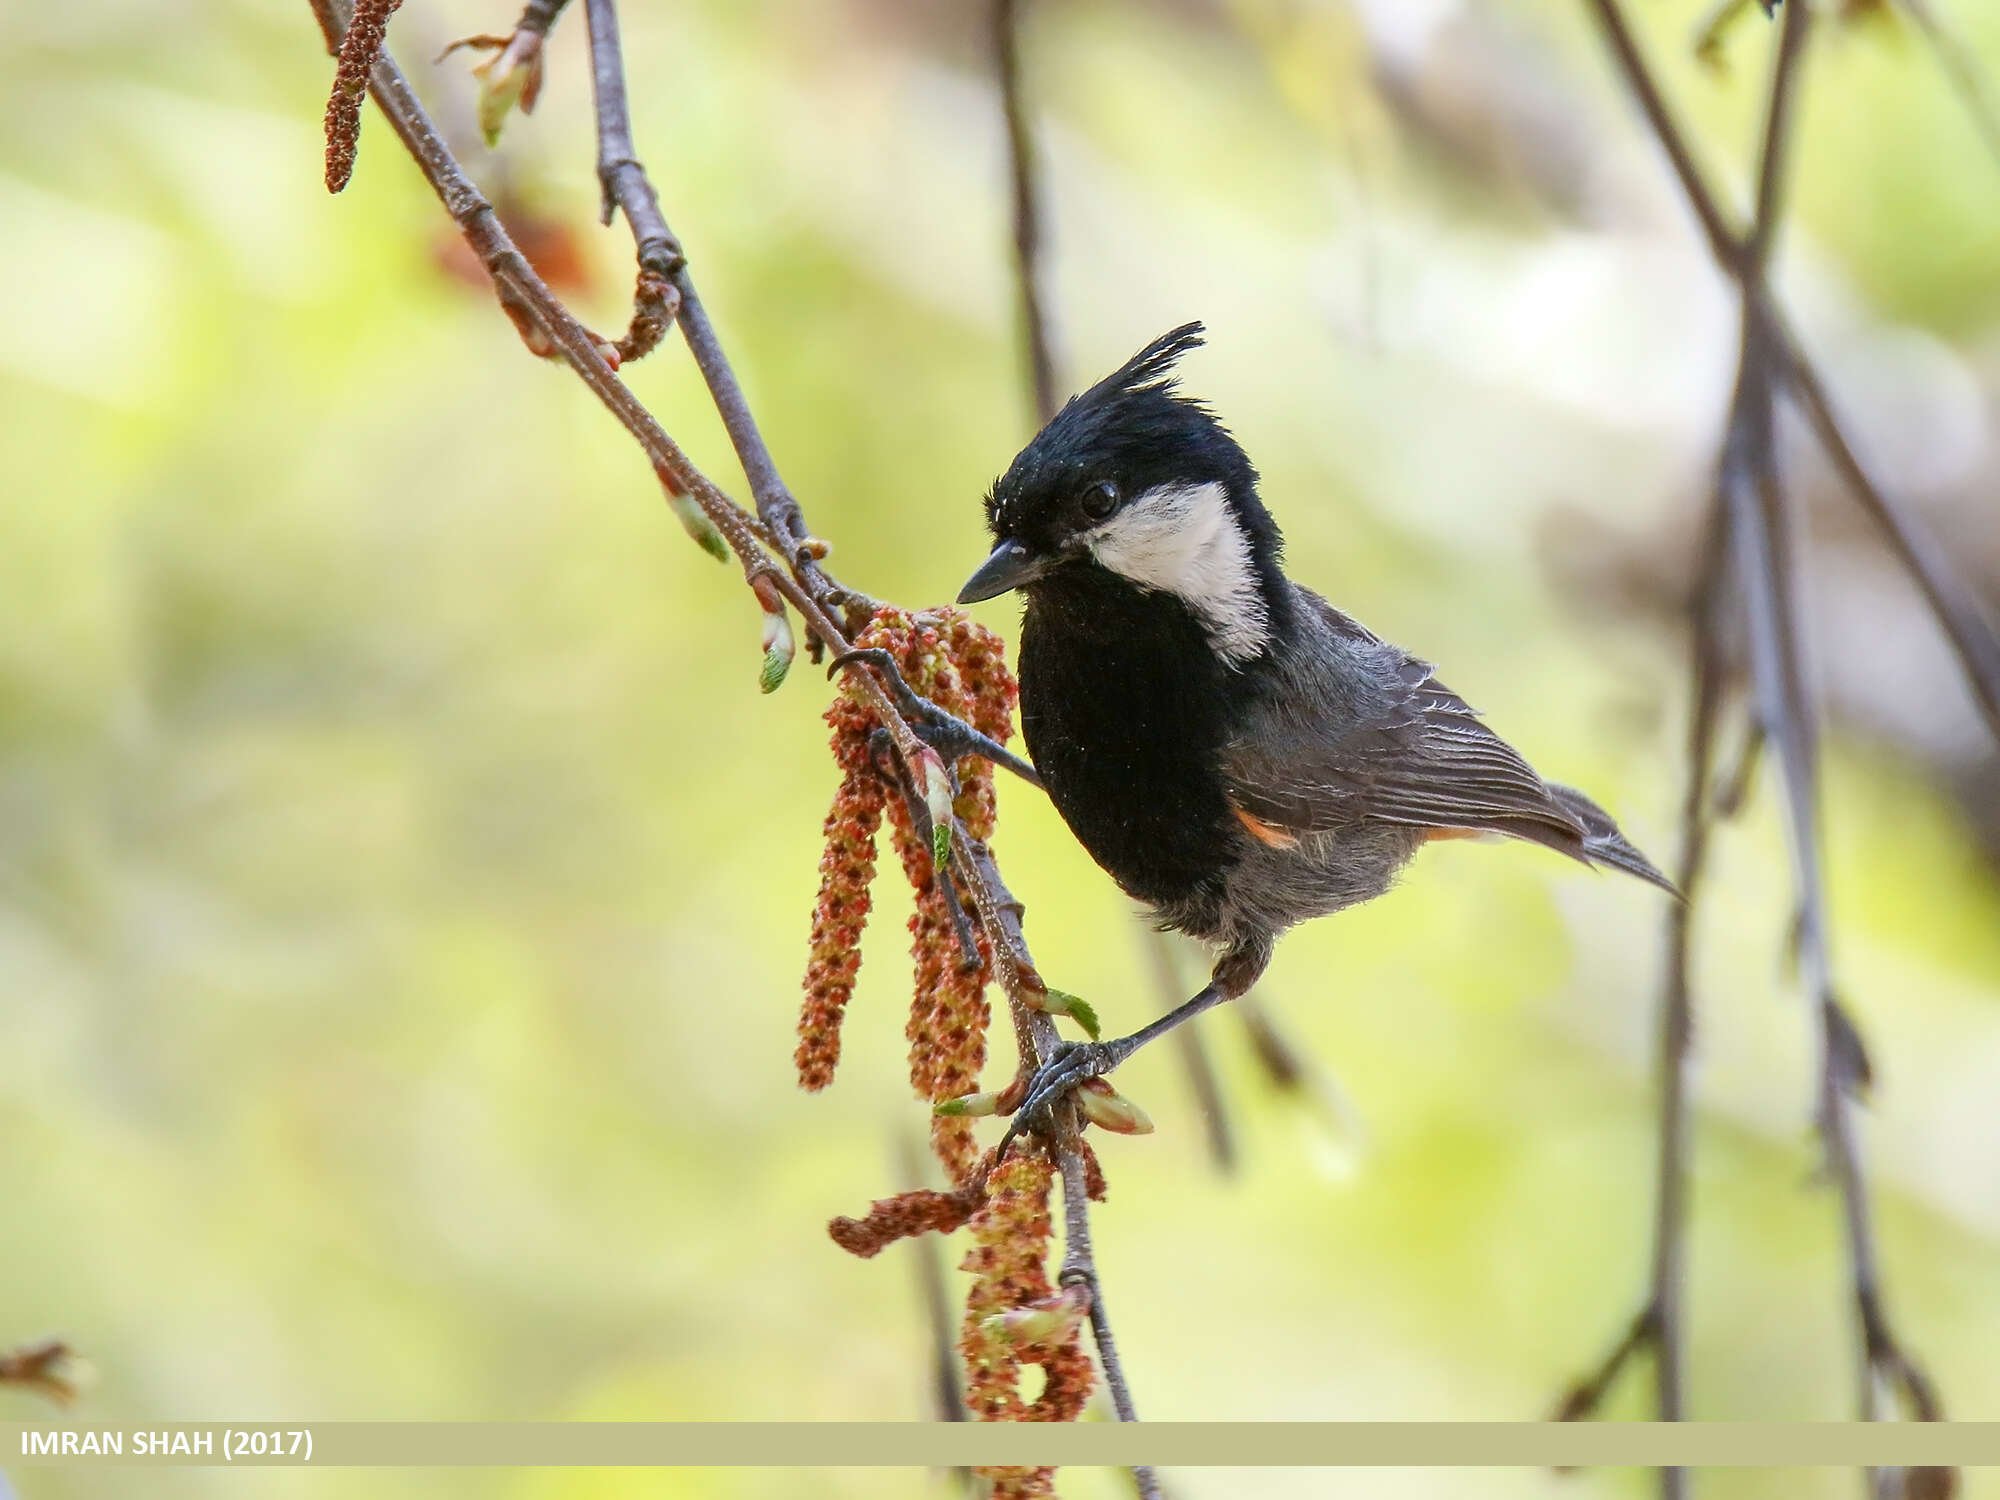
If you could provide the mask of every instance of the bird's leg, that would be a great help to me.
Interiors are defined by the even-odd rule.
[[[950,765],[965,755],[975,755],[997,764],[1039,788],[1043,783],[1032,765],[967,723],[914,692],[902,676],[894,656],[883,648],[860,648],[838,654],[829,662],[829,675],[848,664],[861,662],[878,671],[914,734]]]
[[[1132,1034],[1106,1042],[1061,1043],[1029,1081],[1025,1097],[1002,1138],[997,1159],[1003,1159],[1012,1142],[1025,1131],[1047,1131],[1051,1124],[1051,1105],[1085,1082],[1111,1072],[1139,1049],[1217,1005],[1240,997],[1252,987],[1269,963],[1273,941],[1266,935],[1236,942],[1217,962],[1208,985],[1188,1001]]]

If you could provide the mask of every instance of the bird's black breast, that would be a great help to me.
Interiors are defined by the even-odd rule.
[[[1232,700],[1242,681],[1218,661],[1194,615],[1172,594],[1145,591],[1093,565],[1073,566],[1033,587],[1024,619],[1020,659],[1021,721],[1029,752],[1055,806],[1084,847],[1127,893],[1151,904],[1200,909],[1220,902],[1222,881],[1241,841],[1217,769]]]

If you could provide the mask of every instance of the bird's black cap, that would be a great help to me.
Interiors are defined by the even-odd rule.
[[[1274,558],[1279,544],[1277,528],[1256,498],[1256,474],[1243,450],[1204,403],[1179,393],[1174,369],[1181,356],[1203,344],[1203,324],[1190,321],[1153,340],[1117,369],[1069,401],[1015,459],[986,496],[986,516],[996,543],[995,551],[967,583],[958,602],[976,602],[1034,581],[1062,558],[1065,542],[1100,519],[1080,510],[1085,493],[1107,481],[1128,500],[1161,485],[1221,484],[1230,496],[1258,553]]]

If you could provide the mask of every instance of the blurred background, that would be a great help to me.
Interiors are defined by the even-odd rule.
[[[528,358],[372,107],[352,187],[323,192],[320,119],[331,69],[305,3],[7,5],[0,102],[0,1345],[59,1334],[98,1371],[76,1419],[915,1419],[930,1415],[917,1250],[852,1260],[823,1225],[901,1187],[924,1113],[903,1078],[907,898],[885,874],[837,1085],[804,1097],[789,1061],[831,768],[814,669],[759,697],[758,610],[737,575],[688,544],[636,449],[564,369]],[[1679,613],[1734,361],[1736,311],[1578,5],[1549,0],[1042,0],[1028,5],[1023,59],[1043,157],[1064,389],[1089,381],[1169,325],[1205,318],[1212,342],[1185,369],[1259,462],[1298,577],[1425,658],[1551,776],[1589,788],[1660,861],[1675,858],[1687,672]],[[1349,1109],[1274,1094],[1232,1014],[1205,1020],[1243,1158],[1220,1175],[1171,1047],[1120,1074],[1159,1133],[1099,1141],[1112,1196],[1095,1221],[1101,1266],[1141,1413],[1160,1419],[1534,1419],[1625,1325],[1645,1275],[1653,1169],[1652,1035],[1664,912],[1658,897],[1524,846],[1434,848],[1390,897],[1290,937],[1264,991]],[[689,0],[625,8],[638,143],[779,462],[848,582],[910,605],[946,600],[985,551],[978,497],[1028,434],[985,6],[902,0]],[[1838,971],[1878,1064],[1866,1130],[1891,1309],[1959,1418],[2000,1418],[2000,760],[1912,590],[1801,432],[1786,457],[1811,514],[1814,647],[1832,721],[1825,805]],[[1881,474],[1925,515],[1990,601],[2000,595],[2000,159],[1896,6],[1845,5],[1819,29],[1807,73],[1780,282]],[[1812,1184],[1812,1031],[1784,962],[1791,886],[1769,776],[1721,840],[1698,924],[1699,1098],[1690,1271],[1692,1416],[1746,1420],[1847,1416],[1853,1369],[1835,1199]],[[540,110],[481,147],[458,35],[512,26],[500,0],[411,0],[389,40],[475,172],[597,327],[624,325],[630,239],[598,227],[581,7],[556,28]],[[998,846],[1043,972],[1128,1031],[1163,1005],[1132,910],[1029,788],[1005,784]],[[152,1472],[148,1495],[932,1496],[948,1481],[918,1473],[336,1473]],[[1731,189],[1758,131],[1771,31],[1753,9],[1702,67],[1695,2],[1634,0],[1634,19]],[[1176,1496],[1650,1494],[1643,1473],[1186,1471]],[[691,362],[673,338],[629,379],[708,473],[743,490]],[[1703,1496],[1852,1494],[1849,1472],[1704,1474]],[[132,1493],[124,1477],[29,1469],[6,1479],[25,1500]],[[2000,7],[1934,0],[1987,71],[2000,67]],[[1075,1472],[1064,1494],[1120,1495],[1116,1476]],[[0,1391],[7,1421],[44,1420],[35,1397]],[[1648,1414],[1643,1370],[1607,1414]]]

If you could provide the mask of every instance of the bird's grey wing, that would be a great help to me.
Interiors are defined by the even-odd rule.
[[[1308,591],[1296,590],[1302,614],[1309,612],[1298,662],[1261,709],[1252,728],[1226,745],[1222,762],[1230,801],[1249,831],[1268,842],[1376,822],[1436,831],[1437,835],[1490,832],[1528,839],[1589,863],[1606,864],[1672,888],[1594,803],[1568,788],[1547,783],[1459,697],[1435,679],[1431,666],[1388,644]]]

